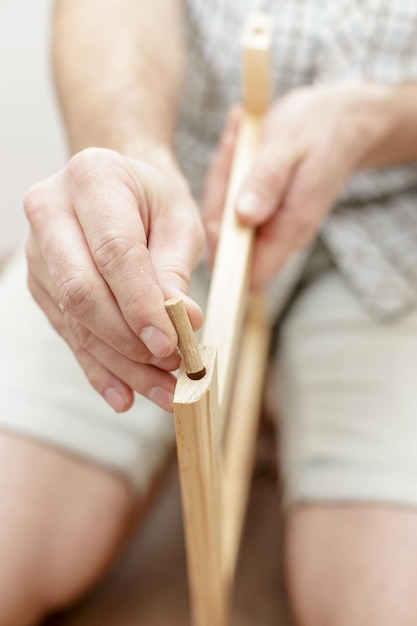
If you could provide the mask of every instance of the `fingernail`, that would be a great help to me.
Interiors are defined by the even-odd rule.
[[[260,199],[258,195],[250,191],[244,191],[238,198],[236,205],[237,212],[242,215],[252,216],[259,210],[260,204]]]
[[[154,387],[149,389],[146,395],[151,401],[155,403],[163,409],[168,412],[172,412],[173,408],[173,396],[171,392],[164,388],[160,387]]]
[[[166,355],[168,351],[170,344],[168,337],[160,330],[154,327],[148,327],[143,330],[140,334],[140,338],[152,354],[157,357],[161,357]]]
[[[123,394],[122,394],[116,389],[112,387],[106,389],[104,393],[104,397],[107,402],[115,411],[119,413],[124,411],[127,405],[127,401]]]

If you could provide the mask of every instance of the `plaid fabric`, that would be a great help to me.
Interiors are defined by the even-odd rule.
[[[274,98],[303,85],[338,83],[367,80],[392,84],[417,80],[417,2],[410,0],[207,0],[187,0],[186,29],[189,52],[188,69],[178,131],[178,155],[196,196],[200,198],[202,182],[223,126],[228,107],[241,99],[241,35],[244,20],[250,11],[267,11],[274,19],[273,80]],[[417,164],[406,166],[358,173],[349,181],[333,211],[323,226],[321,236],[335,263],[366,306],[381,319],[397,318],[417,305]],[[283,306],[301,274],[304,260],[302,255],[281,272],[274,289],[279,307]]]

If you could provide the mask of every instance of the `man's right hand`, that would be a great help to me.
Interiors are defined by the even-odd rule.
[[[179,295],[185,299],[193,327],[198,328],[202,322],[202,312],[187,295],[191,272],[201,259],[205,242],[204,233],[198,211],[182,176],[174,167],[164,170],[106,149],[90,148],[75,155],[63,170],[31,188],[25,197],[25,212],[30,224],[30,232],[27,244],[28,280],[32,295],[57,331],[67,342],[92,385],[117,412],[126,411],[133,403],[133,390],[146,396],[166,410],[171,410],[175,379],[170,372],[178,367],[177,336],[164,307],[167,298]]]

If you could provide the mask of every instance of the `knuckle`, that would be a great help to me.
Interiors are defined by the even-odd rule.
[[[37,221],[37,216],[39,216],[43,211],[45,203],[45,195],[44,182],[42,181],[34,185],[29,188],[24,197],[23,204],[24,212],[29,222]]]
[[[102,359],[104,354],[107,354],[109,350],[115,350],[112,354],[112,362],[115,364],[116,356],[129,358],[132,364],[135,362],[143,362],[151,358],[152,355],[145,354],[141,347],[141,341],[135,337],[117,338],[117,343],[112,347],[101,339],[85,326],[77,320],[69,318],[68,323],[71,334],[76,341],[76,345],[83,349],[92,356]]]
[[[109,233],[108,231],[104,233],[97,233],[95,239],[92,243],[92,252],[95,263],[100,273],[107,274],[114,271],[124,259],[134,254],[137,256],[141,246],[136,237],[131,234],[124,232],[117,232]]]
[[[69,323],[70,329],[73,336],[76,340],[78,345],[83,348],[89,352],[93,353],[95,347],[97,343],[97,339],[95,335],[90,331],[82,324],[74,320],[70,320]]]
[[[87,189],[96,184],[104,168],[108,168],[109,164],[115,160],[115,154],[113,151],[103,148],[89,147],[74,155],[67,164],[67,175],[71,183],[77,188],[83,190]]]
[[[160,268],[165,275],[169,276],[171,275],[176,277],[177,281],[179,279],[181,283],[181,287],[183,287],[184,291],[188,293],[190,282],[190,273],[187,268],[183,265],[179,263],[172,263],[170,264],[166,264]]]
[[[78,274],[76,276],[70,277],[63,280],[57,287],[59,301],[63,304],[68,313],[76,318],[81,319],[90,314],[94,307],[94,300],[93,295],[94,291],[92,282],[85,276]]]

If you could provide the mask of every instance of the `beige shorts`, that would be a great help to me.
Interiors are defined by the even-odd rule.
[[[314,277],[306,280],[281,328],[280,346],[275,358],[278,381],[277,401],[281,423],[280,453],[285,501],[289,503],[296,501],[378,502],[399,505],[417,505],[417,311],[396,322],[377,322],[363,307],[331,264],[327,263]]]
[[[324,263],[319,271],[310,274],[283,323],[276,361],[278,373],[275,387],[281,434],[280,459],[287,503],[303,500],[328,501],[375,501],[417,505],[417,312],[396,323],[379,324],[364,310],[329,263]],[[138,395],[132,409],[118,416],[90,386],[67,346],[52,328],[29,294],[26,285],[26,266],[23,252],[19,251],[0,277],[0,428],[44,442],[118,472],[140,491],[145,488],[174,444],[173,416],[164,412]]]

